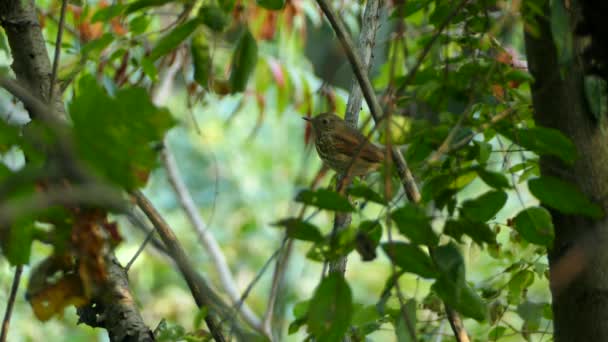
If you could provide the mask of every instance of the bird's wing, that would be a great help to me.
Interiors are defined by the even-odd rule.
[[[359,138],[363,138],[364,142],[362,148],[359,146],[361,140],[357,138],[357,134],[350,135],[340,134],[342,135],[334,134],[334,147],[337,152],[349,156],[357,152],[360,147],[361,151],[357,154],[358,158],[370,163],[381,163],[384,157],[382,150],[365,139],[365,137],[357,131]]]

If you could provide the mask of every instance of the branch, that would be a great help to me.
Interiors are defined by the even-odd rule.
[[[342,22],[330,7],[326,0],[317,0],[317,2],[326,16],[342,45],[348,58],[354,73],[358,81],[371,113],[374,120],[377,125],[385,118],[381,107],[375,95],[375,93],[360,58],[354,51],[354,46]],[[416,202],[421,198],[416,184],[412,174],[407,165],[400,151],[396,148],[392,148],[391,153],[396,165],[398,173],[409,199]]]
[[[180,243],[166,222],[145,196],[139,190],[132,193],[136,202],[152,223],[166,247],[167,253],[173,260],[182,274],[199,308],[205,307],[209,308],[209,313],[205,319],[208,327],[216,341],[224,341],[225,339],[213,316],[217,314],[224,319],[230,319],[231,308],[225,304],[212,288],[205,279],[196,272]],[[235,323],[236,332],[244,338],[254,338],[238,324]]]
[[[129,288],[128,277],[126,270],[122,268],[114,256],[110,254],[105,262],[107,274],[107,278],[97,296],[90,301],[85,307],[78,308],[77,312],[79,316],[79,323],[85,323],[93,327],[104,327],[108,332],[110,341],[141,341],[143,342],[154,341],[154,336],[152,332],[145,324],[138,310]]]
[[[34,97],[40,99],[44,102],[48,102],[48,96],[50,89],[51,67],[44,38],[41,31],[33,0],[2,0],[0,4],[1,17],[0,22],[6,33],[11,50],[13,62],[11,66],[20,84],[26,87]],[[66,116],[63,103],[59,97],[52,105],[53,109],[52,113],[57,115],[56,119],[64,120]],[[38,113],[30,113],[30,115]]]
[[[179,201],[187,215],[201,243],[209,254],[212,262],[219,276],[221,284],[235,306],[239,304],[241,296],[224,255],[218,244],[200,215],[196,206],[180,174],[174,157],[170,149],[165,143],[162,155],[163,163],[167,171],[169,180],[177,196]],[[270,339],[272,333],[263,327],[260,319],[246,304],[242,303],[239,312],[247,323]]]
[[[3,319],[1,332],[0,335],[0,342],[6,342],[6,340],[8,335],[8,331],[13,308],[18,290],[19,285],[23,268],[23,265],[17,265],[15,271],[13,281],[10,292],[9,297],[5,311],[5,314]]]
[[[365,72],[361,61],[355,52],[352,42],[343,24],[335,14],[327,2],[327,0],[316,0],[330,23],[342,45],[350,62],[354,72],[358,80],[375,122],[377,126],[384,118],[381,107],[376,97],[370,81]],[[417,203],[421,201],[421,196],[413,175],[409,169],[401,152],[395,146],[391,150],[392,157],[395,162],[399,176],[405,191],[410,201]],[[463,0],[455,10],[449,15],[448,20],[452,17],[466,4],[467,0]],[[450,320],[450,324],[457,327],[459,322]],[[454,329],[454,332],[458,337],[461,332]],[[448,19],[444,23],[447,25]],[[447,315],[449,318],[454,316]],[[463,327],[462,331],[466,332]]]
[[[209,231],[207,225],[202,218],[194,201],[183,179],[174,156],[168,145],[167,137],[165,138],[161,155],[164,167],[167,171],[169,181],[181,205],[193,227],[198,237],[200,242],[209,255],[213,265],[219,275],[220,281],[224,289],[239,312],[247,323],[266,337],[271,338],[270,330],[265,330],[260,319],[245,303],[241,303],[241,296],[238,289],[225,257],[222,251],[214,237]],[[183,56],[178,52],[174,62],[168,67],[159,85],[154,92],[153,100],[156,105],[164,105],[171,93],[173,81],[177,72],[181,67],[183,60]]]
[[[434,43],[439,37],[445,28],[450,22],[464,7],[469,0],[462,0],[450,13],[444,20],[437,29],[435,33],[425,47],[418,57],[416,63],[412,68],[401,85],[399,90],[403,90],[408,85],[409,85],[415,76],[419,68],[434,44]]]
[[[369,73],[372,63],[373,53],[373,49],[375,45],[376,35],[379,25],[380,12],[382,8],[382,2],[378,0],[368,0],[365,8],[363,21],[361,31],[359,37],[359,54],[363,64],[365,74]],[[362,91],[356,78],[354,78],[346,109],[345,120],[350,127],[357,128],[357,124],[362,100]],[[332,239],[339,232],[348,227],[351,221],[351,215],[348,213],[336,213],[332,233]],[[335,272],[344,273],[346,268],[347,258],[343,257],[329,263],[329,273]],[[340,192],[348,186],[350,179],[347,172],[338,177],[337,184],[337,191]]]
[[[56,80],[58,68],[60,63],[61,47],[64,27],[65,25],[65,17],[67,6],[67,0],[62,0],[61,10],[60,14],[60,18],[58,24],[58,29],[55,46],[55,51],[51,77],[49,84],[49,95],[48,93],[49,102],[53,102],[52,101],[54,94],[54,88]]]

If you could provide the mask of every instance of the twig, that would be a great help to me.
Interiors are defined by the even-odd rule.
[[[419,68],[434,44],[434,43],[439,37],[445,28],[450,22],[462,9],[466,4],[469,0],[462,0],[450,13],[444,20],[437,29],[437,30],[418,57],[415,64],[412,68],[399,88],[399,92],[400,91],[404,90],[407,85],[409,85],[414,78]]]
[[[143,251],[148,243],[152,240],[154,234],[154,230],[150,230],[146,236],[146,237],[136,252],[124,268],[126,273],[128,273],[131,267],[136,260]]]
[[[219,245],[209,230],[203,219],[200,215],[191,195],[182,178],[173,154],[165,142],[162,154],[163,163],[167,171],[169,181],[172,186],[183,209],[186,213],[201,243],[209,254],[211,260],[219,276],[223,288],[230,298],[234,305],[240,304],[240,294],[225,257]],[[250,324],[256,330],[270,338],[271,334],[270,331],[263,328],[261,320],[257,316],[246,304],[242,304],[239,311],[246,322]]]
[[[432,164],[438,161],[442,155],[451,153],[462,148],[470,143],[473,138],[475,137],[476,133],[472,133],[451,145],[450,146],[450,142],[446,143],[445,142],[426,160],[427,164]],[[511,108],[510,108],[490,118],[490,121],[480,125],[480,131],[483,131],[512,114],[515,111]]]
[[[65,17],[68,0],[62,0],[61,10],[60,14],[60,18],[58,24],[58,30],[56,40],[54,58],[52,67],[52,71],[50,80],[49,89],[48,102],[52,104],[54,92],[54,88],[56,80],[58,68],[60,61],[61,48],[63,32],[65,23]]]
[[[365,72],[361,61],[355,52],[352,42],[343,24],[338,18],[329,5],[326,0],[317,0],[318,3],[331,25],[342,45],[344,49],[362,89],[365,98],[367,102],[374,120],[377,126],[384,117],[381,106],[376,98],[373,88]],[[397,168],[398,173],[405,191],[411,202],[418,203],[421,201],[421,196],[414,178],[405,161],[404,157],[398,149],[393,147],[391,152]],[[467,0],[463,0],[456,9],[459,10],[466,4]],[[448,18],[449,19],[458,12],[454,10]],[[442,26],[447,25],[448,20]],[[454,334],[459,334],[455,330]],[[459,322],[450,322],[456,324]]]
[[[15,271],[14,277],[6,307],[2,325],[2,330],[0,334],[0,342],[5,342],[8,335],[8,331],[13,308],[18,290],[19,285],[23,267],[22,265],[17,265]]]

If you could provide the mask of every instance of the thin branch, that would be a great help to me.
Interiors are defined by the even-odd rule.
[[[54,92],[54,88],[56,80],[58,68],[60,61],[61,48],[63,32],[65,24],[65,17],[67,6],[68,0],[62,0],[61,10],[58,25],[58,29],[55,46],[55,50],[51,76],[49,87],[48,102],[52,104]]]
[[[170,182],[184,211],[185,211],[201,243],[209,255],[213,265],[217,272],[223,288],[230,298],[234,305],[239,304],[241,299],[236,283],[225,257],[219,245],[202,218],[180,173],[173,154],[165,142],[162,154],[162,159]],[[270,338],[271,334],[270,331],[263,328],[261,320],[244,302],[240,307],[239,311],[246,322],[250,324],[256,330]]]
[[[13,308],[18,290],[19,285],[23,268],[23,266],[21,265],[16,266],[16,267],[12,285],[7,304],[5,311],[5,313],[2,324],[2,329],[0,335],[0,342],[6,342],[6,340],[8,335],[8,331]]]
[[[372,64],[373,54],[373,49],[375,45],[376,35],[379,25],[380,12],[382,8],[382,1],[378,0],[368,0],[365,9],[361,32],[359,38],[359,54],[363,62],[365,73],[369,73]],[[356,129],[362,100],[362,91],[356,78],[354,78],[346,108],[345,119],[348,125]],[[337,233],[345,229],[351,223],[351,215],[348,213],[335,213],[334,224],[331,235],[332,237],[332,243]],[[341,257],[336,260],[329,263],[329,273],[335,272],[344,273],[346,268],[347,257]],[[348,185],[350,179],[348,171],[338,177],[337,182],[337,192],[342,192]],[[352,158],[351,168],[356,157]],[[358,151],[359,154],[362,150],[363,144]]]
[[[214,317],[215,313],[222,317],[229,317],[231,309],[226,305],[211,287],[206,280],[196,272],[180,243],[171,229],[164,219],[153,206],[149,200],[139,191],[132,192],[132,194],[138,205],[152,223],[166,247],[168,253],[176,264],[183,276],[191,292],[196,303],[199,308],[206,307],[210,310],[205,320],[210,331],[216,341],[226,341]],[[243,336],[248,334],[236,323],[237,333]]]
[[[262,334],[270,338],[271,336],[270,330],[264,331],[260,318],[245,304],[241,304],[241,296],[222,250],[214,237],[210,232],[207,225],[201,216],[189,190],[188,189],[178,168],[175,158],[168,144],[167,138],[164,139],[161,155],[163,164],[166,170],[169,181],[178,199],[202,245],[211,258],[212,263],[218,274],[223,288],[227,293],[234,305],[247,323]],[[153,102],[157,105],[164,105],[171,94],[176,73],[181,69],[184,57],[178,52],[174,61],[166,70],[159,85],[155,90],[153,97]]]
[[[343,47],[348,58],[354,73],[358,81],[369,108],[372,116],[377,126],[384,118],[383,111],[375,95],[375,93],[361,60],[355,52],[353,43],[342,22],[334,12],[326,0],[317,0],[317,2],[326,16]],[[400,151],[394,147],[391,151],[393,158],[395,161],[398,173],[408,197],[412,201],[420,196],[412,174],[407,165]]]
[[[472,133],[452,144],[451,143],[452,136],[450,133],[446,139],[434,153],[427,159],[426,164],[432,164],[438,161],[444,154],[448,154],[460,149],[469,144],[472,140],[475,137],[476,133]],[[512,114],[515,109],[509,108],[494,116],[487,122],[479,126],[479,130],[483,131]]]
[[[405,78],[404,82],[400,85],[399,91],[404,90],[406,86],[410,84],[414,78],[419,68],[434,44],[434,43],[439,37],[443,31],[451,21],[464,7],[469,0],[462,0],[449,14],[440,25],[437,29],[435,33],[426,45],[423,50],[418,57],[416,63]]]
[[[365,98],[367,102],[374,120],[377,126],[384,118],[381,107],[376,97],[373,88],[365,72],[361,61],[355,52],[352,42],[343,24],[336,15],[329,5],[326,0],[317,0],[318,3],[331,25],[342,45],[344,49],[362,89]],[[391,152],[397,168],[398,173],[405,191],[411,202],[418,203],[421,201],[421,196],[413,175],[408,167],[402,154],[397,148],[393,147]],[[456,9],[459,10],[466,4],[467,0],[463,0]],[[450,15],[448,19],[454,16],[457,11],[453,11]],[[449,322],[452,324],[458,324],[458,322]],[[460,333],[455,330],[454,334]]]

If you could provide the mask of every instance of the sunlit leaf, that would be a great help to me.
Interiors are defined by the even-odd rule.
[[[212,64],[212,60],[207,40],[204,35],[199,34],[192,38],[191,49],[192,58],[193,62],[194,74],[193,76],[195,81],[204,88],[207,88],[210,76]]]
[[[161,38],[151,51],[148,57],[152,62],[172,51],[176,48],[194,32],[201,22],[197,19],[193,19],[177,27]]]

